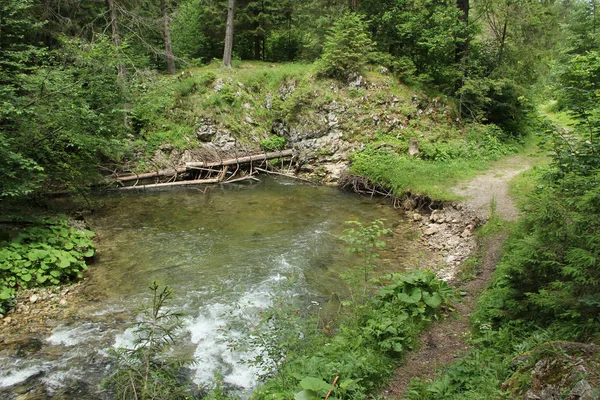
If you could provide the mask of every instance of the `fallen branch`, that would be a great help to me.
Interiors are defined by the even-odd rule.
[[[203,162],[190,162],[186,163],[186,168],[201,167],[209,167],[224,166],[248,163],[256,161],[263,161],[276,158],[284,158],[293,156],[293,150],[290,149],[277,152],[266,153],[242,157],[225,160],[223,160],[216,162],[211,162],[207,163]]]
[[[225,181],[219,183],[221,184],[225,184],[243,181],[248,180],[252,180],[258,182],[260,182],[260,179],[250,175],[243,177]]]
[[[181,167],[182,168],[169,169],[161,170],[153,172],[148,173],[136,174],[125,176],[115,178],[119,182],[123,182],[151,178],[165,176],[175,176],[187,172],[187,168]]]
[[[196,180],[182,181],[163,183],[143,185],[133,186],[128,186],[120,187],[119,190],[134,190],[138,189],[141,190],[155,188],[171,186],[197,185],[208,184],[214,184],[220,182],[219,178],[215,178],[211,179],[206,179]]]
[[[332,387],[335,388],[339,379],[339,375],[338,377],[337,375],[332,384]],[[333,389],[326,394],[325,400],[328,400],[331,395],[333,391]]]
[[[299,180],[304,182],[309,183],[314,185],[315,183],[309,180],[302,178],[298,177],[294,175],[272,171],[266,169],[255,167],[254,169],[258,171],[276,175],[282,176],[293,179]]]

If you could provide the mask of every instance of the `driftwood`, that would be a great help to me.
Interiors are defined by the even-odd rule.
[[[141,190],[146,189],[163,187],[172,186],[195,185],[204,184],[213,184],[221,182],[220,178],[214,178],[212,179],[204,179],[196,180],[180,181],[164,183],[152,184],[132,186],[126,186],[118,188],[121,190],[134,190],[139,189]]]
[[[186,167],[181,167],[161,170],[153,172],[123,176],[115,178],[119,182],[124,182],[152,178],[171,176],[174,176],[185,173],[189,170],[194,169],[236,165],[258,161],[264,161],[276,158],[284,158],[293,156],[293,150],[290,149],[276,152],[264,153],[213,162],[194,162],[186,163]]]
[[[221,184],[225,184],[239,182],[248,180],[252,180],[258,182],[261,180],[251,175],[250,175],[242,177],[221,182],[219,183]]]
[[[186,163],[186,168],[204,167],[208,168],[212,167],[223,166],[227,166],[239,164],[248,163],[256,161],[263,161],[276,158],[284,158],[293,156],[293,150],[289,149],[290,150],[285,150],[276,152],[264,153],[255,155],[247,156],[231,159],[205,163],[206,162],[192,162]]]
[[[166,176],[171,176],[185,173],[188,169],[184,167],[179,168],[168,169],[147,173],[129,175],[115,178],[117,181],[122,182],[137,180],[157,177]]]
[[[261,172],[282,176],[293,179],[299,180],[303,182],[309,183],[314,185],[314,182],[311,181],[303,178],[298,177],[294,175],[278,172],[265,169],[257,167],[254,168],[254,169]]]

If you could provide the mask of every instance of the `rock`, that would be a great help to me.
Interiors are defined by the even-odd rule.
[[[413,213],[412,216],[413,221],[420,221],[424,218],[418,213]]]
[[[64,299],[60,299],[58,303],[59,305],[63,306],[67,304],[67,303],[66,299],[62,298]]]
[[[246,122],[251,125],[258,125],[251,117],[247,115],[246,117],[245,115],[245,122]]]
[[[361,75],[357,73],[353,73],[349,75],[348,80],[348,86],[351,87],[355,88],[366,87],[367,85],[362,75]]]
[[[29,302],[32,303],[36,303],[38,301],[39,297],[38,295],[34,294],[29,298]]]
[[[201,119],[198,127],[196,130],[196,137],[202,142],[210,142],[215,135],[217,134],[218,130],[214,123],[211,119]]]
[[[425,236],[431,236],[439,232],[440,230],[440,226],[437,226],[433,225],[435,226],[430,226],[424,233]]]
[[[296,87],[296,81],[294,80],[288,80],[280,86],[279,91],[279,96],[282,101],[284,101],[295,91]]]
[[[224,86],[224,82],[222,78],[218,78],[215,82],[214,84],[214,88],[216,92],[220,92]]]
[[[332,127],[338,124],[338,118],[333,112],[329,112],[329,113],[327,116],[329,126]]]
[[[3,320],[5,324],[11,324],[13,320],[11,317],[5,317],[7,318],[3,318],[5,319]]]
[[[592,400],[595,398],[593,389],[589,383],[584,379],[582,379],[576,384],[574,388],[570,391],[569,398],[573,399],[588,400]]]
[[[430,216],[429,220],[433,222],[435,222],[437,221],[439,217],[438,216],[438,210],[434,210]]]
[[[417,139],[413,137],[409,139],[409,146],[408,153],[410,157],[414,157],[418,155],[419,153],[419,144]]]
[[[272,108],[272,97],[270,93],[267,93],[266,96],[266,108],[269,110],[273,109]]]

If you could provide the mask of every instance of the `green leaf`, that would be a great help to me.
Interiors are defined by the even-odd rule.
[[[328,391],[332,389],[333,386],[319,378],[309,377],[305,377],[300,383],[300,385],[303,389],[311,391]]]
[[[66,268],[70,266],[71,265],[71,261],[67,258],[63,256],[61,256],[58,261],[57,266],[61,268]]]
[[[63,273],[59,270],[52,270],[51,272],[50,270],[50,275],[56,278],[60,277],[62,274]]]
[[[6,300],[11,298],[14,291],[7,287],[2,287],[2,288],[0,291],[0,300]]]
[[[410,304],[415,304],[421,300],[422,294],[420,289],[418,288],[413,288],[413,289],[410,294],[402,293],[398,294],[398,299],[403,302]]]
[[[27,282],[31,281],[32,277],[32,275],[28,273],[27,274],[21,275],[20,276],[23,281]]]
[[[87,258],[90,257],[92,257],[95,253],[95,252],[94,248],[88,248],[83,252],[83,256]]]
[[[47,276],[42,274],[38,274],[36,280],[37,283],[39,284],[43,284],[48,278]]]
[[[440,306],[442,302],[442,299],[439,293],[435,292],[432,294],[427,293],[429,292],[423,292],[423,300],[425,304],[434,309]]]
[[[318,398],[316,393],[310,390],[305,389],[300,392],[296,393],[294,397],[295,400],[309,400],[320,399]]]
[[[27,253],[27,258],[32,261],[36,261],[43,258],[47,256],[48,252],[46,250],[38,249],[34,249]]]

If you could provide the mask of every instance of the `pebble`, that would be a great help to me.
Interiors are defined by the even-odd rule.
[[[38,295],[34,294],[29,298],[30,303],[36,303],[38,300],[39,299]]]

